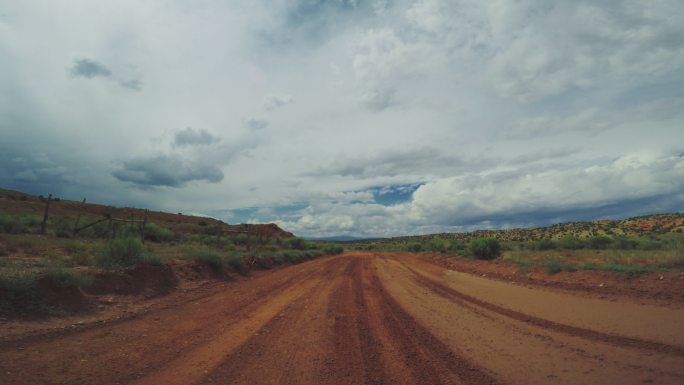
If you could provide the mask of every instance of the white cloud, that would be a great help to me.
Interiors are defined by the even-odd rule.
[[[53,193],[78,199],[86,193],[89,201],[185,212],[204,212],[248,208],[241,218],[284,222],[288,229],[305,234],[342,232],[379,235],[510,224],[545,223],[553,215],[574,219],[594,215],[620,215],[658,209],[684,210],[678,178],[679,166],[666,155],[682,153],[684,140],[684,9],[678,0],[602,2],[399,0],[312,2],[306,0],[235,2],[208,0],[201,3],[118,1],[103,4],[80,0],[41,3],[11,0],[3,4],[0,40],[0,150],[0,185],[40,194]],[[411,199],[387,207],[374,201],[381,190],[404,197],[393,186],[422,184]],[[129,188],[131,182],[166,185],[163,197],[148,188]],[[651,159],[638,154],[667,154]],[[307,209],[274,209],[294,206]]]

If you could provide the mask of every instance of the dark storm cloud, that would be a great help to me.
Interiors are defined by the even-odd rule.
[[[88,79],[101,78],[108,79],[115,82],[122,87],[132,91],[140,91],[142,88],[142,81],[139,79],[123,79],[112,71],[108,66],[95,60],[87,58],[75,59],[73,65],[68,69],[71,76],[76,78],[80,77]]]
[[[83,77],[88,78],[101,77],[108,78],[112,76],[112,72],[108,67],[103,64],[91,59],[79,59],[75,60],[74,64],[70,69],[70,73],[75,77]]]
[[[219,142],[221,139],[213,135],[207,131],[202,129],[194,129],[188,126],[186,129],[179,131],[175,133],[174,138],[173,146],[181,147],[188,146],[197,146],[208,145]]]
[[[140,187],[181,187],[192,181],[204,181],[213,183],[217,183],[223,180],[224,174],[219,168],[212,164],[205,164],[194,161],[184,160],[180,156],[158,155],[157,156],[145,158],[146,157],[135,158],[124,162],[120,168],[111,174],[119,180],[125,182],[129,182]]]

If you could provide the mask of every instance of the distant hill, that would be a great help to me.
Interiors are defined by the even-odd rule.
[[[367,238],[348,236],[332,236],[328,237],[303,237],[307,240],[312,241],[319,241],[340,242],[354,242],[367,241],[378,240],[378,238]]]
[[[547,238],[552,239],[558,239],[569,235],[583,238],[600,235],[613,236],[624,236],[633,237],[665,234],[670,233],[684,233],[684,213],[669,213],[665,214],[655,214],[635,217],[623,220],[600,220],[584,222],[572,222],[557,224],[548,227],[530,228],[519,228],[503,230],[479,230],[471,232],[457,233],[445,233],[415,236],[408,236],[388,238],[387,242],[398,242],[425,239],[429,239],[437,237],[448,239],[458,239],[466,241],[473,238],[486,237],[492,237],[504,241],[516,242],[533,241]]]
[[[117,207],[61,199],[53,196],[49,209],[50,217],[59,217],[71,219],[79,218],[81,224],[85,224],[92,220],[108,217],[124,219],[143,219],[146,215],[149,222],[158,224],[175,232],[190,233],[206,233],[208,228],[219,226],[225,230],[240,233],[246,233],[265,237],[288,238],[295,235],[280,228],[275,224],[228,224],[214,218],[177,213],[170,213],[158,211],[150,211],[143,208]],[[34,215],[42,217],[46,203],[46,197],[40,196],[36,197],[26,193],[10,190],[0,189],[0,214],[23,215]]]

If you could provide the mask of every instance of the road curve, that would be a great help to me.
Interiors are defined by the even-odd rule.
[[[684,311],[624,301],[608,301],[525,287],[447,270],[414,255],[351,251],[339,256],[322,258],[220,286],[217,290],[119,322],[58,334],[30,336],[0,345],[0,384],[396,384],[683,384],[684,376]]]

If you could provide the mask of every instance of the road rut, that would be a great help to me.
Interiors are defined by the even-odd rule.
[[[514,285],[446,270],[415,255],[368,252],[349,252],[338,256],[326,257],[263,274],[251,279],[229,282],[195,300],[152,311],[135,318],[64,334],[32,335],[0,345],[0,384],[421,384],[644,384],[684,384],[684,311],[626,301],[611,302]]]

